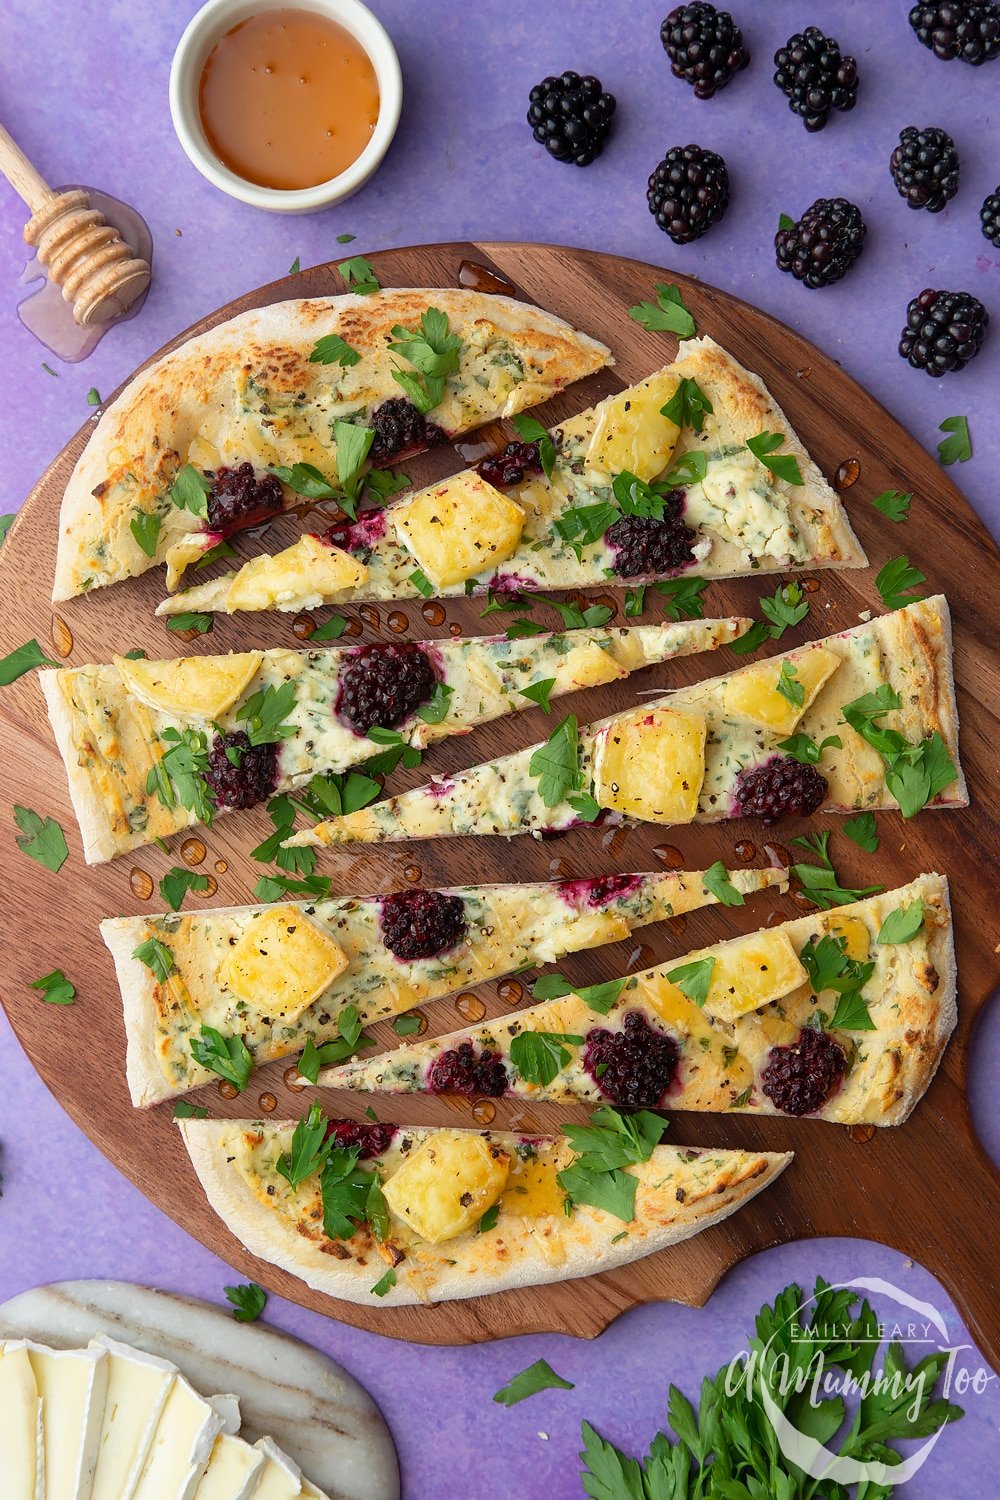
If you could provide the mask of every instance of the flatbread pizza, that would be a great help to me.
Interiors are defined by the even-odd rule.
[[[296,1127],[293,1122],[184,1119],[178,1125],[211,1207],[251,1253],[296,1275],[314,1289],[345,1301],[391,1306],[434,1303],[575,1278],[614,1268],[688,1238],[731,1214],[775,1180],[792,1155],[658,1145],[666,1121],[646,1113],[627,1119],[603,1110],[585,1134],[548,1137],[325,1120],[317,1105]]]
[[[112,918],[101,923],[101,934],[113,957],[122,995],[127,1043],[127,1077],[133,1104],[143,1107],[202,1085],[215,1076],[204,1060],[206,1028],[241,1042],[254,1066],[312,1045],[317,1070],[330,1050],[344,1057],[352,1050],[340,1027],[346,1009],[357,1048],[361,1026],[527,967],[555,962],[565,954],[623,940],[639,928],[719,901],[720,881],[746,899],[761,891],[787,888],[787,873],[782,867],[726,872],[721,864],[710,871],[633,874],[537,884],[452,887],[446,890],[408,889],[377,897],[346,896],[184,913]]]
[[[734,618],[627,627],[592,627],[511,642],[501,637],[259,651],[161,661],[116,657],[112,664],[48,670],[38,675],[66,772],[88,862],[100,862],[235,808],[246,808],[328,773],[342,773],[377,756],[398,758],[401,745],[419,748],[557,695],[625,678],[635,669],[733,641],[748,623]],[[353,782],[347,802],[377,794],[378,784],[367,778]],[[338,790],[333,807],[344,803]]]
[[[750,816],[771,824],[783,816],[898,808],[908,817],[925,807],[960,807],[969,800],[958,759],[958,722],[952,673],[950,615],[941,594],[820,640],[647,702],[641,707],[578,729],[574,715],[560,722],[549,741],[455,774],[431,788],[418,787],[345,816],[334,817],[289,838],[292,845],[325,845],[462,835],[510,835],[566,829],[611,809],[629,820],[673,825]]]
[[[301,609],[304,600],[342,603],[354,600],[459,595],[492,589],[557,590],[591,585],[638,584],[689,573],[713,578],[804,568],[865,566],[867,561],[840,502],[760,381],[709,338],[687,340],[677,361],[526,444],[518,444],[454,477],[316,537],[307,537],[272,558],[256,558],[243,568],[164,600],[157,612]],[[321,567],[302,562],[326,542],[321,564],[330,570],[330,586],[324,589]]]
[[[495,1020],[323,1071],[321,1085],[373,1092],[464,1093],[611,1104],[620,1107],[804,1116],[842,1124],[901,1125],[927,1089],[956,1023],[956,979],[949,894],[945,877],[925,874],[907,886],[707,947],[633,975],[576,992],[548,981],[561,997]]]
[[[538,307],[465,289],[396,289],[277,303],[238,315],[181,344],[138,374],[102,415],[67,484],[62,505],[53,598],[56,602],[135,575],[170,559],[177,571],[231,534],[315,492],[356,494],[365,464],[380,466],[468,431],[484,422],[520,412],[612,362],[607,348]]]

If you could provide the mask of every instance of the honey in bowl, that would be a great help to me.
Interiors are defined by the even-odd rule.
[[[223,164],[247,181],[270,189],[293,190],[316,186],[341,174],[363,153],[376,126],[381,101],[373,63],[358,41],[341,25],[314,11],[296,8],[265,11],[237,24],[220,39],[205,63],[199,84],[199,111],[206,138]]]

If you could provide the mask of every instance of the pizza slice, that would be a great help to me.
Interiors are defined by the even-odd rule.
[[[958,724],[952,675],[950,618],[944,597],[936,595],[874,620],[667,695],[581,729],[572,715],[562,720],[548,741],[322,823],[289,839],[296,846],[487,834],[508,836],[565,829],[612,810],[630,821],[680,825],[753,815],[768,825],[787,815],[897,808],[908,818],[925,806],[962,807],[969,801],[958,759]]]
[[[162,602],[157,613],[304,608],[304,600],[332,602],[475,593],[489,589],[562,590],[597,584],[635,584],[692,573],[716,578],[796,568],[863,567],[868,562],[839,500],[760,381],[708,338],[687,340],[677,361],[526,444],[518,443],[455,477],[315,536]]]
[[[63,600],[166,563],[176,572],[233,534],[308,498],[342,498],[353,508],[372,465],[371,493],[385,494],[395,481],[382,465],[450,439],[485,422],[522,411],[614,361],[607,348],[540,308],[508,298],[459,289],[376,289],[368,294],[292,300],[250,310],[180,344],[139,373],[103,413],[66,486],[60,519],[53,600]]]
[[[102,861],[233,809],[244,809],[321,776],[367,763],[373,772],[440,739],[568,692],[621,679],[648,665],[723,644],[737,638],[748,622],[736,618],[628,627],[592,627],[512,642],[501,636],[261,651],[160,661],[116,657],[112,664],[48,670],[39,675],[89,862]],[[380,790],[370,776],[318,788],[329,810],[362,805]]]
[[[609,1109],[596,1112],[589,1127],[566,1126],[562,1137],[412,1127],[327,1119],[316,1104],[300,1122],[183,1119],[178,1125],[211,1206],[248,1251],[297,1276],[314,1289],[346,1301],[392,1306],[434,1303],[575,1278],[614,1268],[690,1237],[729,1215],[773,1181],[789,1163],[792,1155],[659,1145],[667,1121],[645,1111],[628,1119]]]
[[[940,875],[922,875],[908,886],[707,947],[631,976],[575,992],[557,976],[544,976],[537,989],[558,998],[499,1019],[323,1071],[321,1085],[375,1092],[431,1092],[599,1102],[634,1108],[801,1115],[842,1123],[900,1124],[907,1118],[934,1075],[957,1018],[955,964],[947,881]]]
[[[783,867],[726,872],[721,862],[709,871],[633,874],[539,884],[454,887],[446,890],[409,889],[378,897],[344,897],[105,920],[100,931],[114,959],[123,1002],[127,1045],[127,1076],[133,1104],[142,1107],[202,1085],[213,1077],[213,1036],[231,1040],[248,1068],[311,1046],[314,1067],[371,1043],[359,1036],[363,1025],[518,970],[558,961],[564,954],[623,940],[636,929],[739,894],[742,899],[767,889],[787,889],[787,872]]]

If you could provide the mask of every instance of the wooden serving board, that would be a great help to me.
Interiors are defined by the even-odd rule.
[[[978,1012],[997,981],[998,911],[989,870],[998,845],[996,672],[988,659],[1000,603],[993,542],[950,479],[906,432],[829,358],[768,316],[714,288],[646,264],[594,253],[525,244],[443,244],[388,252],[371,257],[384,286],[455,286],[464,258],[492,268],[535,301],[611,345],[618,363],[539,410],[544,420],[561,419],[673,358],[674,338],[644,331],[625,314],[661,280],[676,280],[699,325],[765,380],[826,474],[855,459],[859,475],[843,496],[873,565],[870,571],[816,573],[807,621],[785,636],[782,647],[856,624],[861,610],[879,610],[874,573],[889,556],[905,551],[952,604],[964,763],[974,803],[967,811],[880,816],[881,849],[870,857],[834,832],[837,867],[852,885],[901,885],[923,871],[944,871],[953,883],[959,965],[960,1021],[938,1076],[908,1125],[872,1133],[808,1121],[684,1115],[671,1119],[670,1141],[796,1151],[795,1162],[776,1184],[735,1216],[686,1243],[597,1278],[432,1307],[397,1310],[335,1302],[246,1253],[205,1202],[166,1106],[137,1114],[125,1091],[123,1022],[112,965],[97,932],[104,915],[161,910],[160,898],[139,902],[129,887],[133,866],[157,879],[180,859],[178,835],[168,856],[155,847],[90,870],[82,861],[63,771],[32,676],[3,691],[0,709],[5,864],[11,873],[5,915],[4,1002],[14,1028],[46,1084],[100,1149],[166,1213],[246,1276],[310,1308],[395,1338],[458,1344],[546,1329],[593,1337],[625,1308],[657,1298],[702,1305],[726,1270],[752,1251],[799,1237],[845,1235],[882,1241],[919,1261],[943,1281],[987,1356],[1000,1367],[1000,1305],[983,1272],[993,1255],[999,1178],[973,1135],[965,1093],[968,1053]],[[56,632],[49,602],[60,495],[93,425],[89,421],[40,479],[0,552],[0,654],[34,636],[46,647],[72,633],[68,662],[81,665],[139,645],[153,656],[294,644],[291,615],[220,617],[212,634],[184,646],[151,614],[163,591],[163,570],[61,606]],[[321,864],[339,893],[378,893],[405,885],[542,879],[661,867],[654,846],[671,845],[691,869],[720,859],[737,864],[736,841],[753,840],[758,864],[766,862],[760,828],[746,822],[674,830],[581,828],[551,841],[470,839],[330,852]],[[791,898],[764,898],[735,911],[715,908],[644,931],[639,942],[580,955],[563,966],[577,982],[596,982],[723,937],[798,912]],[[249,901],[261,868],[248,853],[272,828],[262,808],[220,819],[204,836],[218,904]],[[437,747],[409,783],[545,738],[552,723],[535,708]],[[631,682],[575,695],[572,706],[582,722],[629,705],[637,689],[664,688],[726,670],[735,660],[724,651],[654,668]],[[71,858],[56,877],[13,849],[12,803],[56,817],[68,833]],[[276,1096],[275,1118],[300,1115],[310,1097],[284,1083],[287,1062],[261,1070],[242,1099],[229,1102],[211,1085],[199,1097],[214,1114],[255,1115]],[[251,293],[187,331],[186,337],[250,307],[343,290],[335,267],[325,264]],[[474,1124],[468,1102],[418,1098],[377,1104],[403,1123]],[[446,623],[431,628],[417,605],[401,605],[410,637],[485,632],[476,601],[448,601]],[[748,580],[712,583],[705,595],[707,614],[756,613],[761,584]],[[568,1111],[499,1101],[495,1125],[557,1130]],[[74,1007],[50,1008],[26,985],[55,966],[64,966],[79,990]],[[915,491],[911,521],[897,528],[871,507],[870,498],[889,486]],[[461,455],[445,447],[405,465],[416,485],[461,467]],[[360,639],[387,638],[388,606],[348,609],[365,627]],[[463,1024],[450,999],[428,1007],[432,1031]],[[364,1098],[325,1095],[330,1112],[361,1117]],[[272,552],[304,524],[285,517],[265,539]],[[508,1010],[491,984],[481,991],[489,1016]],[[804,828],[789,823],[773,833],[785,844]]]

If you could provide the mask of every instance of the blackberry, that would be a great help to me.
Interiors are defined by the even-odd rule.
[[[674,490],[665,499],[663,519],[628,514],[612,524],[605,534],[605,542],[614,549],[613,570],[619,577],[632,578],[669,573],[694,561],[693,545],[696,533],[683,523],[681,493]]]
[[[990,0],[958,0],[958,3],[914,4],[909,13],[909,22],[921,43],[942,60],[960,59],[976,67],[1000,55],[1000,8]]]
[[[803,764],[789,756],[773,758],[755,767],[745,768],[737,775],[735,796],[738,815],[760,817],[766,826],[785,816],[808,816],[815,812],[823,802],[828,786],[827,779],[812,766]]]
[[[209,754],[209,765],[203,776],[218,806],[234,809],[247,809],[269,798],[277,785],[277,746],[273,743],[252,746],[247,732],[239,730],[216,736]],[[234,764],[226,754],[227,749],[236,752]]]
[[[661,1102],[675,1075],[679,1057],[679,1049],[675,1040],[663,1031],[650,1026],[640,1011],[628,1011],[624,1017],[622,1029],[617,1032],[597,1027],[587,1034],[583,1063],[603,1094],[620,1108],[655,1108]]]
[[[430,422],[413,404],[403,397],[391,397],[382,402],[369,417],[367,425],[374,430],[375,435],[368,455],[373,466],[378,467],[399,456],[431,448],[447,441],[447,435],[441,428]]]
[[[658,226],[677,244],[689,243],[697,239],[722,218],[729,203],[729,178],[725,160],[715,152],[694,144],[670,148],[649,177],[647,187],[647,202]]]
[[[900,337],[899,352],[914,368],[922,369],[935,378],[962,369],[980,352],[989,322],[988,312],[979,300],[967,292],[952,292],[926,289],[908,304],[906,325]]]
[[[592,76],[582,77],[571,70],[560,75],[547,77],[530,90],[527,120],[532,127],[534,137],[556,160],[571,162],[579,166],[589,165],[601,154],[609,134],[616,107],[616,96],[603,91],[600,80]]]
[[[427,1083],[431,1092],[456,1094],[468,1097],[501,1097],[506,1093],[509,1081],[503,1057],[495,1051],[485,1048],[477,1054],[471,1042],[466,1041],[439,1056],[430,1067]]]
[[[383,1154],[388,1148],[398,1128],[395,1124],[379,1122],[364,1122],[331,1119],[327,1123],[326,1138],[333,1137],[337,1146],[348,1149],[360,1147],[359,1160],[369,1159]]]
[[[960,167],[958,154],[952,137],[940,127],[929,127],[922,130],[910,125],[901,131],[898,145],[893,150],[890,161],[891,175],[899,193],[913,209],[925,208],[932,213],[940,212],[958,190]]]
[[[477,465],[475,472],[488,483],[498,487],[511,486],[522,482],[527,473],[542,473],[538,440],[529,443],[511,441],[501,453],[488,456]]]
[[[1000,248],[1000,184],[997,189],[985,198],[980,211],[980,219],[984,236],[995,248]]]
[[[261,524],[283,510],[283,497],[280,483],[273,474],[265,474],[258,479],[251,464],[246,462],[236,467],[220,467],[211,475],[212,487],[207,498],[208,528],[226,537],[238,531]]]
[[[761,1090],[778,1109],[787,1114],[801,1116],[813,1113],[827,1101],[843,1077],[846,1067],[846,1056],[840,1045],[826,1033],[812,1027],[803,1027],[795,1043],[773,1047],[761,1075]]]
[[[831,285],[842,279],[857,261],[864,247],[867,230],[859,209],[845,198],[821,199],[816,200],[790,228],[779,228],[775,236],[776,261],[779,269],[789,273],[813,290]]]
[[[466,932],[465,906],[462,897],[433,890],[408,890],[389,894],[381,904],[380,925],[383,942],[396,958],[408,961],[433,958],[463,942]]]
[[[804,32],[795,34],[774,55],[775,68],[774,82],[787,96],[791,110],[802,117],[807,131],[817,131],[825,127],[832,110],[850,111],[857,102],[858,78],[856,59],[842,54],[836,40],[825,36],[817,27],[808,27]]]
[[[395,728],[431,698],[438,680],[434,667],[427,653],[417,643],[375,643],[361,648],[350,656],[340,673],[336,714],[359,734],[366,736],[374,724],[386,729]]]
[[[672,74],[693,86],[696,98],[709,99],[729,82],[735,73],[746,67],[751,59],[740,30],[729,12],[716,10],[714,5],[695,0],[695,2],[676,6],[662,22],[660,34],[662,44],[670,59]]]

